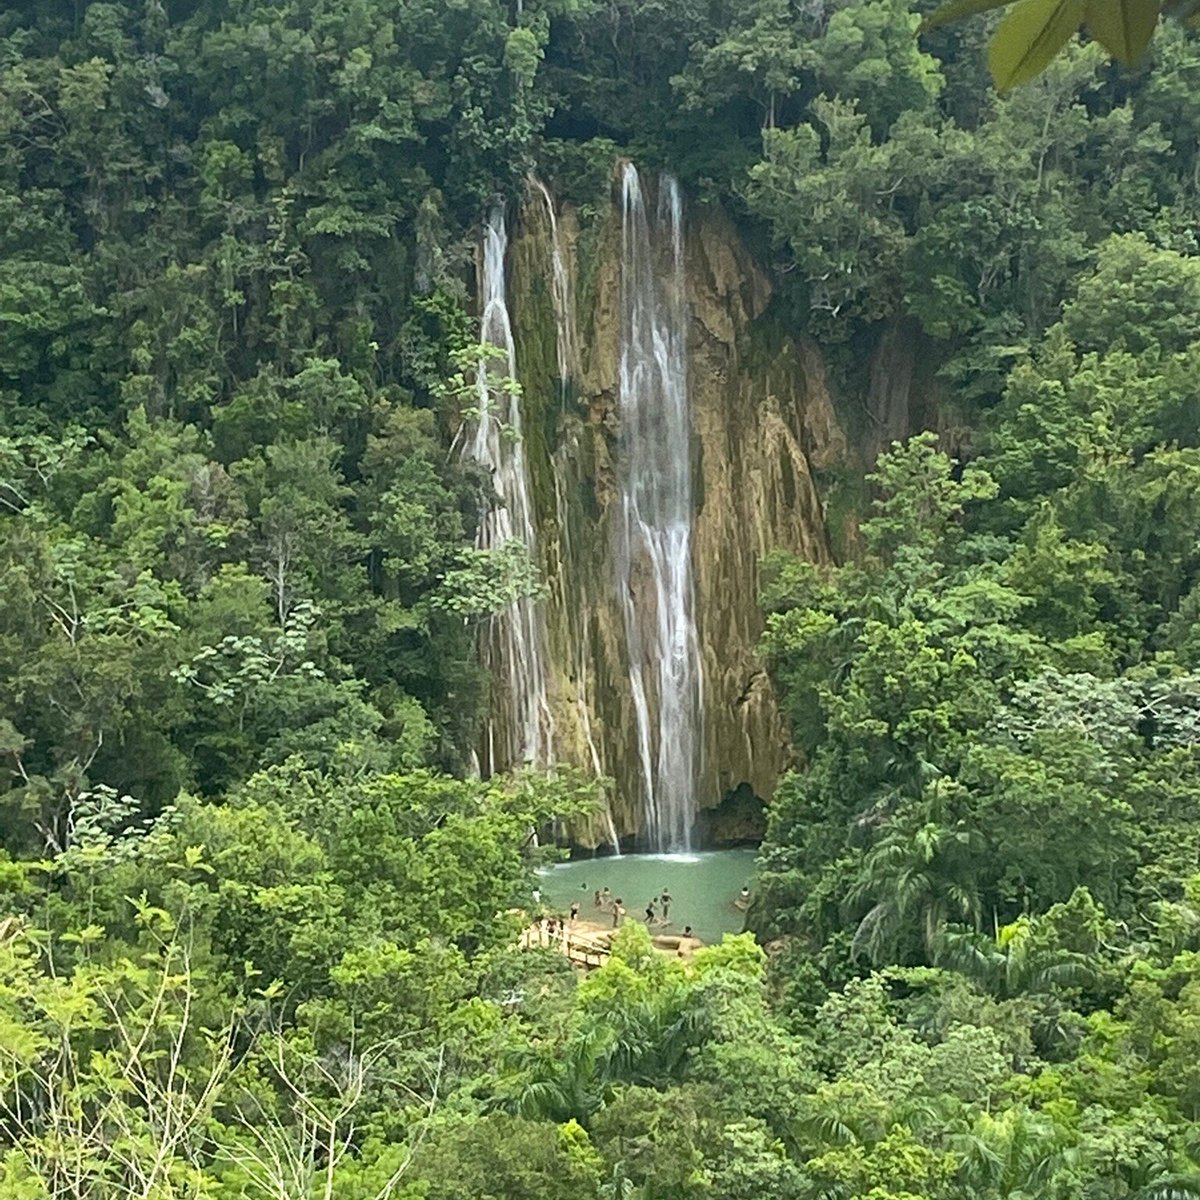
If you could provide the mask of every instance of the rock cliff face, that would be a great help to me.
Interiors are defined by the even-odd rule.
[[[727,217],[717,209],[695,209],[687,214],[684,243],[695,508],[693,542],[696,613],[703,665],[702,752],[696,798],[699,808],[710,809],[734,793],[767,798],[789,760],[788,740],[766,672],[754,652],[761,630],[758,602],[760,560],[773,549],[789,550],[815,562],[829,561],[831,551],[815,473],[843,462],[847,452],[816,347],[765,326],[771,287]],[[549,683],[557,758],[614,778],[613,817],[571,834],[585,846],[636,835],[640,828],[639,759],[614,551],[620,335],[620,212],[614,202],[582,231],[576,213],[535,186],[518,215],[509,258],[510,296],[541,551],[546,578],[551,671]]]

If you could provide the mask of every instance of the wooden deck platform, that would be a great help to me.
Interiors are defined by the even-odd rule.
[[[615,930],[605,927],[599,927],[593,922],[582,921],[573,925],[559,926],[552,937],[541,923],[535,922],[523,931],[519,944],[522,949],[544,948],[559,951],[574,965],[584,970],[591,970],[602,966],[611,956],[610,940]],[[667,934],[653,936],[654,947],[661,953],[687,959],[704,944],[699,939]]]

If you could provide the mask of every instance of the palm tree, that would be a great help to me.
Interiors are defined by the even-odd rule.
[[[1046,918],[1023,915],[1014,922],[998,928],[993,937],[963,926],[947,925],[938,936],[933,962],[970,978],[998,1001],[1025,997],[1033,1002],[1031,1021],[1036,1045],[1043,1053],[1062,1046],[1079,1032],[1065,1017],[1071,1009],[1069,998],[1062,997],[1062,989],[1094,987],[1103,976],[1104,961],[1098,943],[1091,952],[1064,946],[1058,937],[1042,935],[1041,925]]]
[[[516,1090],[500,1101],[503,1107],[529,1118],[547,1118],[559,1123],[573,1118],[583,1125],[607,1102],[612,1085],[621,1082],[655,1087],[679,1075],[688,1051],[703,1040],[709,1022],[703,1009],[685,988],[667,989],[637,1002],[614,1006],[592,1016],[563,1046],[527,1049],[514,1059],[518,1082]]]
[[[604,1014],[606,1028],[611,1032],[611,1039],[603,1056],[602,1073],[607,1080],[653,1086],[657,1086],[678,1075],[688,1051],[703,1041],[709,1021],[702,1007],[685,987],[663,989],[638,1003],[615,1007]]]
[[[841,1081],[820,1087],[812,1096],[804,1097],[787,1130],[788,1137],[800,1156],[807,1157],[827,1147],[873,1146],[884,1139],[893,1123],[893,1113],[886,1103],[862,1084]]]
[[[1022,995],[1044,993],[1060,987],[1081,987],[1094,982],[1099,972],[1099,963],[1094,957],[1050,945],[1036,938],[1037,920],[1023,914],[1016,921],[998,928],[993,938],[961,926],[947,925],[939,934],[935,947],[934,963],[952,969],[975,980],[997,999],[1008,999]]]
[[[527,1118],[552,1120],[558,1124],[574,1119],[584,1126],[606,1101],[607,1091],[602,1063],[611,1049],[612,1034],[594,1023],[580,1030],[562,1047],[528,1049],[516,1058],[514,1065],[517,1069],[515,1091],[500,1101],[502,1106]]]
[[[1013,1108],[996,1117],[982,1113],[972,1132],[954,1137],[951,1144],[962,1160],[960,1178],[969,1195],[982,1200],[1048,1200],[1056,1194],[1056,1177],[1076,1165],[1081,1157],[1078,1148],[1071,1144],[1065,1131],[1048,1118],[1021,1108]]]
[[[1175,1174],[1162,1176],[1132,1194],[1132,1200],[1200,1200],[1200,1174]]]
[[[857,906],[869,901],[874,902],[860,921],[851,946],[855,954],[865,953],[874,964],[893,958],[915,932],[927,957],[931,959],[942,929],[952,920],[979,924],[981,908],[980,893],[974,879],[977,869],[978,837],[960,821],[951,828],[929,820],[912,834],[898,827],[868,853],[848,900]]]
[[[1132,1200],[1200,1200],[1200,1176],[1192,1155],[1185,1149],[1164,1149],[1137,1164],[1126,1179]]]

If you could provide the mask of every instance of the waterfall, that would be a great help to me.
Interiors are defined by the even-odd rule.
[[[493,358],[482,358],[477,372],[478,416],[473,438],[468,442],[468,455],[490,472],[494,495],[481,515],[476,544],[481,549],[496,551],[516,541],[536,564],[538,560],[530,475],[522,433],[522,418],[513,335],[506,298],[507,235],[503,208],[495,207],[484,228],[480,297],[482,310],[480,341],[501,351]],[[549,766],[553,756],[553,724],[547,692],[547,660],[545,614],[537,597],[522,597],[489,620],[481,638],[481,654],[495,690],[488,723],[483,765],[489,774],[519,765]]]
[[[617,538],[618,585],[629,652],[630,682],[636,715],[646,833],[655,850],[689,850],[700,743],[701,678],[691,559],[692,510],[691,445],[686,364],[686,320],[682,234],[682,197],[676,180],[663,174],[654,211],[648,210],[637,169],[626,163],[622,183],[621,319],[618,394],[620,426],[619,508]]]
[[[575,374],[578,367],[577,335],[573,297],[558,227],[557,215],[551,195],[543,182],[531,174],[528,183],[539,194],[545,205],[551,234],[551,295],[556,321],[556,351],[559,380],[563,387]]]
[[[611,810],[606,810],[604,817],[607,835],[613,848],[613,856],[620,859],[622,855],[619,838],[616,831],[615,823],[612,816]]]

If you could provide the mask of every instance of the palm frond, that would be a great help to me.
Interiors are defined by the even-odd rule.
[[[851,942],[851,957],[856,958],[864,954],[871,959],[875,959],[883,943],[887,926],[892,922],[893,910],[888,902],[879,902],[860,921]]]
[[[798,1133],[803,1136],[795,1138],[799,1142],[808,1141],[825,1146],[847,1147],[860,1144],[860,1137],[854,1126],[835,1111],[810,1112],[793,1120],[793,1137]]]
[[[1200,1174],[1180,1174],[1164,1177],[1144,1187],[1133,1195],[1132,1200],[1200,1200]]]

